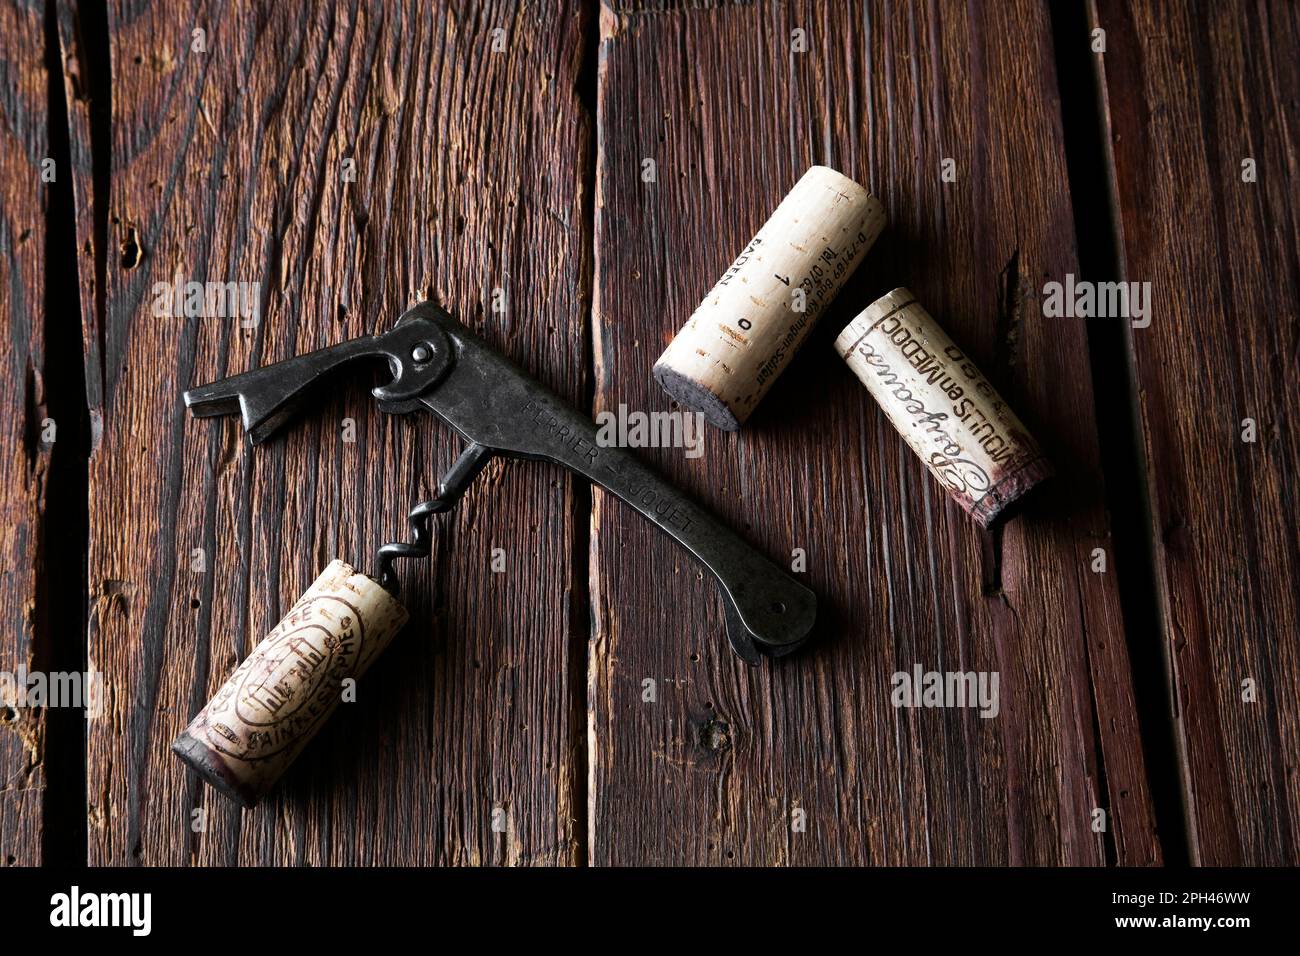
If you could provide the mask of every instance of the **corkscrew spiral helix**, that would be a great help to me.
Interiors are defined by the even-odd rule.
[[[430,527],[433,516],[448,511],[458,503],[472,481],[491,459],[493,453],[483,445],[471,443],[464,450],[438,485],[437,496],[420,502],[408,512],[407,521],[411,531],[411,539],[407,541],[396,541],[385,544],[377,550],[375,579],[390,593],[396,595],[399,587],[398,580],[393,570],[393,562],[397,559],[428,557],[432,549]]]

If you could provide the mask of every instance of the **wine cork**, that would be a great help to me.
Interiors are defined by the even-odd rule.
[[[845,328],[835,342],[837,350],[885,411],[886,416],[953,498],[986,529],[1006,518],[1017,501],[1053,473],[1050,465],[1025,427],[970,360],[925,311],[907,289],[898,288],[872,303]]]
[[[798,350],[816,321],[863,259],[884,226],[885,216],[881,203],[857,183],[829,167],[815,166],[808,170],[705,298],[656,363],[653,374],[663,389],[683,405],[702,413],[707,421],[726,430],[738,430]]]
[[[360,677],[409,617],[405,609],[375,581],[336,558],[274,629],[265,637],[174,743],[171,749],[219,791],[251,808],[273,785],[330,716],[342,698],[342,681]]]

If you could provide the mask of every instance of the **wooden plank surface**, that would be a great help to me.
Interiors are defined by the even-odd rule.
[[[1160,605],[1181,754],[1192,860],[1204,864],[1295,865],[1300,859],[1300,783],[1295,761],[1300,732],[1300,548],[1295,411],[1300,399],[1295,360],[1300,349],[1300,283],[1296,254],[1300,208],[1297,172],[1300,11],[1294,4],[1225,3],[1200,6],[1099,0],[1097,10],[1108,44],[1101,62],[1107,84],[1125,280],[1151,283],[1151,326],[1130,331],[1148,474]],[[1256,180],[1242,181],[1246,159],[1254,159]],[[1255,421],[1256,441],[1245,441],[1246,418]]]
[[[92,863],[1151,863],[1160,861],[1113,574],[1091,572],[1094,548],[1110,552],[1083,322],[1042,317],[1042,283],[1078,272],[1050,23],[1041,3],[615,3],[576,13],[566,4],[176,4],[142,7],[117,0],[100,29],[89,6],[58,5],[76,204],[74,212],[91,432],[88,661],[108,677],[107,715],[87,723],[89,858]],[[1193,860],[1203,863],[1296,863],[1300,793],[1292,758],[1300,716],[1300,551],[1295,502],[1298,328],[1295,7],[1098,0],[1124,278],[1153,283],[1153,325],[1130,333],[1167,657]],[[591,307],[595,408],[669,409],[649,370],[666,343],[801,172],[823,162],[863,182],[886,203],[890,224],[863,267],[741,435],[709,431],[702,460],[673,449],[639,451],[782,564],[800,547],[823,606],[820,633],[799,656],[750,670],[730,657],[713,582],[682,550],[614,501],[540,464],[493,465],[447,524],[433,565],[400,568],[414,622],[265,807],[242,813],[199,785],[167,751],[170,740],[333,555],[367,564],[375,545],[405,535],[405,509],[430,492],[460,443],[429,419],[379,416],[359,377],[266,447],[247,451],[233,421],[187,421],[178,397],[185,386],[388,326],[407,304],[432,296],[579,406],[587,401],[586,312]],[[0,246],[6,278],[0,325],[11,343],[5,387],[0,671],[53,664],[44,614],[61,578],[44,545],[51,452],[37,439],[48,405],[49,206],[38,163],[51,152],[42,10],[0,5]],[[830,347],[835,334],[869,300],[907,284],[1019,410],[1059,468],[1057,485],[1002,533],[983,535],[939,490]],[[0,709],[0,865],[41,861],[48,768],[42,715]],[[913,667],[999,672],[1001,714],[893,708],[890,676]],[[153,284],[183,279],[255,282],[259,320],[155,316]],[[108,90],[113,110],[98,139],[92,112]],[[583,94],[596,88],[597,164]],[[599,70],[584,62],[599,30]],[[94,73],[101,44],[112,74]]]
[[[607,2],[601,16],[593,333],[597,408],[667,409],[649,371],[668,340],[797,178],[814,162],[832,165],[870,187],[886,204],[890,223],[874,251],[743,433],[708,432],[704,457],[688,461],[679,448],[643,452],[776,560],[806,549],[806,582],[821,595],[823,624],[815,641],[795,657],[749,670],[730,655],[713,581],[681,550],[608,495],[595,494],[591,561],[595,628],[589,673],[591,862],[704,864],[1151,863],[1159,861],[1113,575],[1091,572],[1092,549],[1111,546],[1098,467],[1085,328],[1080,320],[1044,319],[1036,296],[1045,278],[1077,271],[1049,22],[1040,3],[872,4],[707,5],[652,9]],[[906,284],[978,362],[1041,440],[1061,475],[1050,493],[998,535],[983,535],[940,491],[830,347],[834,336],[871,298]],[[926,669],[999,671],[1001,715],[984,720],[968,710],[902,710],[890,706],[892,673]],[[941,162],[955,159],[956,182],[941,182]],[[791,52],[794,29],[803,29],[808,52]],[[644,680],[657,681],[657,702],[643,701]],[[1091,828],[1098,807],[1109,816],[1104,834]],[[656,182],[643,182],[646,158],[655,160]]]
[[[569,478],[541,464],[493,465],[444,526],[435,562],[400,569],[413,622],[287,776],[277,796],[244,813],[198,783],[167,750],[173,737],[333,556],[370,565],[375,546],[406,534],[406,509],[432,492],[460,442],[429,419],[382,417],[359,380],[330,394],[282,436],[250,452],[233,421],[189,421],[179,398],[184,387],[390,326],[406,306],[435,298],[562,394],[582,399],[590,208],[585,188],[590,129],[576,91],[587,21],[563,5],[320,4],[114,4],[108,5],[112,74],[111,190],[100,349],[103,430],[92,456],[89,655],[108,680],[107,719],[90,723],[88,745],[89,857],[94,864],[572,863],[580,854],[582,717],[571,675],[571,637],[581,649],[587,621],[576,591],[574,488]],[[186,280],[257,283],[258,320],[155,316],[155,285],[179,274]],[[505,550],[505,572],[491,573],[493,547]],[[494,288],[505,290],[506,312],[491,311]],[[346,419],[355,421],[355,443],[343,440]]]
[[[0,459],[0,570],[4,575],[0,594],[0,669],[7,677],[0,685],[0,866],[39,864],[42,860],[45,739],[45,718],[42,708],[29,706],[19,680],[21,674],[49,667],[38,646],[37,596],[43,555],[41,537],[51,445],[42,440],[43,424],[47,418],[44,312],[48,184],[42,181],[42,162],[49,157],[43,6],[3,1],[0,10],[0,170],[0,335],[5,343],[5,370],[0,382],[0,427],[3,431]]]

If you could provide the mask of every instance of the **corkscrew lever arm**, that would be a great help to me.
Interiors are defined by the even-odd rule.
[[[364,360],[385,360],[393,377],[392,382],[371,390],[383,409],[397,411],[401,405],[436,384],[448,369],[452,357],[432,344],[422,323],[400,323],[391,330],[377,335],[364,336],[187,390],[183,395],[185,405],[196,418],[238,413],[251,444],[258,445],[291,419],[318,386],[345,365]]]

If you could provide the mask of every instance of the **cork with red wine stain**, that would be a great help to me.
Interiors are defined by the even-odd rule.
[[[851,321],[835,341],[836,349],[880,405],[893,425],[952,498],[983,527],[992,528],[1015,513],[1028,494],[1053,474],[1052,467],[1024,425],[966,354],[960,350],[907,289],[898,288],[877,300]]]

